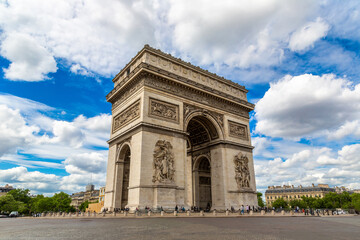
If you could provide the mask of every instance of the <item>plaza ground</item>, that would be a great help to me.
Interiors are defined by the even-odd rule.
[[[207,218],[130,218],[126,219],[122,218],[80,218],[76,219],[72,218],[68,219],[54,218],[12,218],[0,219],[0,239],[138,239],[207,239],[205,240],[218,239],[224,240],[231,239],[328,239],[360,239],[360,216],[334,216],[332,217],[269,217]]]

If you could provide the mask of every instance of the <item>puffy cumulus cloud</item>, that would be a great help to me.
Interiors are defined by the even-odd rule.
[[[68,145],[71,147],[79,148],[83,145],[84,137],[85,137],[81,129],[77,128],[72,122],[62,121],[54,121],[53,124],[53,132],[54,136],[51,138],[49,138],[49,142],[54,143],[60,143]]]
[[[107,154],[107,145],[106,141],[109,137],[110,131],[111,116],[107,114],[102,114],[88,118],[82,115],[79,116],[72,121],[65,121],[52,118],[45,115],[57,110],[43,104],[33,101],[9,95],[0,94],[0,162],[4,162],[20,166],[18,167],[0,171],[0,184],[10,183],[17,187],[23,187],[28,188],[36,193],[49,193],[62,190],[70,192],[79,190],[83,190],[84,186],[91,181],[91,175],[94,179],[94,183],[98,186],[104,186],[105,181]],[[47,174],[36,171],[28,171],[27,168],[38,169],[64,169],[68,175],[63,177],[57,176],[53,174]],[[56,116],[62,117],[61,113]]]
[[[316,76],[308,74],[298,76],[287,76],[277,82],[271,84],[269,89],[261,100],[258,101],[255,110],[255,117],[258,121],[256,125],[256,131],[265,135],[274,137],[291,138],[298,139],[304,137],[309,137],[318,135],[341,136],[352,133],[347,130],[352,127],[347,122],[355,121],[360,118],[360,84],[354,86],[350,82],[345,79],[337,78],[333,75]],[[330,133],[339,128],[338,132]]]
[[[10,80],[31,81],[38,81],[46,79],[46,74],[52,72],[56,72],[57,68],[56,63],[52,55],[42,46],[33,38],[27,35],[23,34],[15,33],[10,33],[1,44],[1,55],[11,61],[10,65],[7,69],[3,69],[5,74],[5,78]]]
[[[291,35],[289,43],[289,48],[293,51],[300,51],[304,50],[313,46],[315,42],[326,35],[330,27],[323,19],[317,17],[316,21],[307,24],[296,31]]]
[[[79,174],[98,173],[102,173],[106,172],[107,155],[107,151],[102,151],[104,152],[95,152],[85,153],[73,155],[67,158],[64,162],[66,171],[71,174]]]
[[[250,0],[238,1],[232,0],[208,2],[210,1],[198,0],[200,1],[171,1],[171,6],[168,15],[169,22],[173,27],[173,44],[181,51],[183,56],[189,56],[203,64],[225,64],[233,66],[246,68],[253,65],[262,65],[266,66],[278,64],[283,57],[283,50],[286,46],[290,34],[305,24],[309,19],[314,18],[318,5],[313,1],[256,1]]]
[[[12,109],[5,105],[0,105],[0,143],[1,141],[0,148],[0,157],[6,153],[14,153],[17,149],[22,148],[26,145],[30,143],[34,140],[34,133],[37,133],[40,129],[36,126],[29,126],[26,122],[22,115],[21,115],[19,110]]]
[[[26,167],[17,167],[13,168],[4,170],[0,170],[0,182],[5,183],[12,185],[16,188],[27,188],[31,190],[33,194],[40,193],[52,193],[58,189],[59,189],[60,178],[54,174],[48,174],[42,173],[38,171],[33,171],[29,172]]]
[[[21,0],[17,1],[1,1],[0,6],[0,25],[2,29],[2,38],[5,39],[2,45],[2,56],[9,59],[12,63],[6,73],[8,78],[30,81],[46,79],[45,73],[56,71],[56,65],[53,58],[63,58],[72,66],[72,71],[82,74],[92,72],[108,76],[117,72],[141,46],[147,43],[154,44],[156,39],[161,35],[161,26],[164,24],[160,21],[162,9],[157,1],[114,1],[108,0],[100,2],[95,0],[86,1],[78,0],[67,1],[63,0],[52,2],[45,0],[38,0],[33,1]]]
[[[347,145],[337,152],[325,147],[321,148],[310,148],[296,153],[286,159],[278,158],[268,161],[255,161],[255,170],[258,189],[266,189],[269,184],[274,185],[290,184],[299,185],[310,185],[313,183],[327,183],[334,186],[337,185],[337,186],[341,185],[353,188],[358,185],[358,180],[360,177],[360,144],[354,144],[350,145]]]

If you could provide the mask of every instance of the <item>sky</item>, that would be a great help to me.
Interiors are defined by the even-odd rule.
[[[113,89],[112,79],[135,55],[146,44],[245,86],[249,90],[248,100],[257,105],[251,113],[250,121],[257,189],[263,193],[269,185],[307,185],[323,183],[333,186],[343,186],[354,189],[360,189],[360,1],[295,0],[223,0],[219,1],[189,0],[178,1],[174,0],[105,0],[101,1],[91,0],[0,0],[0,186],[9,184],[17,188],[29,188],[32,194],[50,195],[61,190],[70,194],[85,189],[85,185],[92,183],[98,188],[105,185],[107,154],[111,120],[111,104],[106,102],[105,96]]]

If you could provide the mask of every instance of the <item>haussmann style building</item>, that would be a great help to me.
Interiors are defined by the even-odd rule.
[[[146,45],[114,78],[114,89],[105,97],[112,105],[112,127],[110,136],[105,197],[104,207],[111,211],[115,208],[142,209],[146,207],[172,209],[176,206],[222,209],[238,208],[242,205],[257,206],[257,201],[254,168],[249,127],[249,113],[255,106],[247,101],[247,91],[245,87],[225,79]]]
[[[314,197],[321,198],[325,196],[325,194],[332,192],[336,192],[336,188],[330,188],[328,184],[320,184],[316,185],[312,184],[311,186],[305,186],[299,185],[298,187],[294,187],[294,185],[273,186],[269,186],[267,190],[265,192],[265,197],[267,205],[268,206],[270,207],[274,201],[281,198],[287,201],[296,200],[301,200],[302,196],[309,197]]]

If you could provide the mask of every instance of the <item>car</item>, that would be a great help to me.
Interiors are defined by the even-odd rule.
[[[12,211],[9,215],[9,217],[18,217],[19,215],[20,214],[16,211]]]

